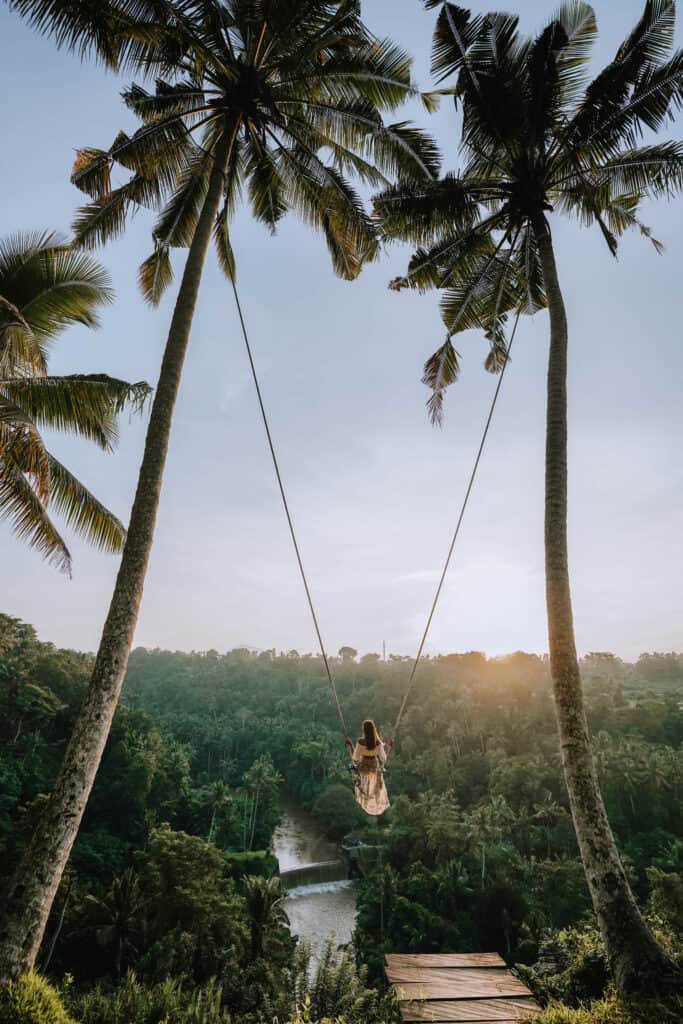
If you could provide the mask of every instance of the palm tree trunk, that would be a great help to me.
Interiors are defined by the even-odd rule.
[[[214,803],[210,824],[210,826],[207,838],[207,843],[212,843],[213,839],[217,813],[217,805],[218,804]]]
[[[253,812],[251,827],[249,846],[249,850],[253,850],[253,844],[255,835],[255,831],[257,819],[257,812],[259,797],[259,789],[257,788],[254,799]]]
[[[227,133],[217,145],[207,193],[189,251],[172,319],[146,437],[145,449],[123,554],[90,683],[50,799],[7,890],[0,919],[0,981],[14,977],[33,968],[44,932],[48,916],[73,844],[98,769],[120,695],[137,621],[152,544],[173,415],[206,255],[222,194],[231,141]]]
[[[550,660],[563,767],[577,839],[589,889],[615,982],[620,992],[657,991],[666,982],[676,985],[677,970],[655,939],[637,907],[614,840],[599,785],[585,710],[575,641],[568,567],[567,532],[567,364],[568,330],[566,312],[560,287],[549,225],[542,214],[533,225],[539,247],[550,315],[550,343],[547,388],[545,531],[546,591]]]

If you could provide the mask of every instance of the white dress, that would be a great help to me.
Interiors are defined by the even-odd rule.
[[[352,759],[355,771],[354,780],[355,798],[366,813],[373,816],[381,816],[390,805],[387,791],[384,780],[384,767],[387,757],[385,745],[381,743],[369,751],[360,740],[354,748]]]

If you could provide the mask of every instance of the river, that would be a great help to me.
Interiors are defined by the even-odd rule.
[[[335,945],[344,945],[350,942],[355,924],[356,904],[355,884],[348,880],[301,885],[289,891],[285,905],[292,933],[310,943],[313,961],[317,961],[323,952],[329,935],[334,933]],[[281,872],[291,871],[322,862],[339,860],[339,851],[336,845],[324,837],[316,820],[293,801],[282,798],[282,819],[273,837],[273,848],[279,862]]]

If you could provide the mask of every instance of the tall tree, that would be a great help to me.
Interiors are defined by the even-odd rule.
[[[462,172],[418,185],[400,184],[379,195],[375,206],[388,236],[407,239],[418,245],[406,276],[393,282],[395,288],[442,289],[441,307],[448,338],[426,364],[424,380],[432,390],[429,406],[434,420],[441,418],[444,390],[458,377],[458,356],[452,340],[461,330],[483,329],[489,342],[486,368],[498,373],[507,359],[506,323],[510,317],[548,307],[550,323],[545,478],[545,538],[547,609],[551,669],[564,770],[576,832],[594,906],[617,983],[623,993],[681,981],[641,916],[628,882],[606,814],[592,754],[575,645],[567,550],[567,315],[560,286],[548,213],[573,214],[583,225],[598,225],[612,255],[624,230],[633,227],[652,237],[637,215],[644,197],[671,197],[683,187],[683,144],[651,138],[683,104],[683,52],[672,52],[675,17],[674,0],[647,0],[642,17],[609,64],[589,83],[585,69],[597,31],[593,9],[583,2],[568,2],[534,40],[520,37],[517,18],[503,13],[478,16],[443,0],[425,0],[427,8],[439,8],[434,40],[433,69],[440,78],[453,80],[442,92],[453,96],[462,113]]]
[[[135,84],[124,93],[125,102],[144,122],[132,137],[121,132],[108,150],[88,149],[79,152],[72,180],[94,199],[78,216],[74,233],[84,247],[109,240],[123,230],[128,210],[143,204],[162,207],[154,232],[155,251],[141,266],[140,283],[146,299],[155,304],[172,279],[170,248],[186,246],[189,250],[175,306],[154,401],[126,543],[90,686],[52,794],[8,891],[0,921],[0,977],[17,974],[33,965],[56,889],[76,835],[117,706],[139,610],[152,543],[173,414],[207,250],[213,234],[222,268],[231,277],[235,266],[229,235],[230,218],[243,190],[248,196],[254,216],[272,230],[289,209],[325,235],[336,273],[352,280],[378,247],[371,222],[346,175],[376,186],[397,173],[429,178],[439,170],[434,144],[405,123],[385,125],[381,116],[413,93],[408,56],[391,42],[373,37],[362,22],[358,0],[109,0],[103,4],[18,0],[13,6],[61,42],[97,52],[105,61],[135,61],[157,80],[154,94]],[[132,173],[127,184],[112,189],[110,171],[113,163]]]
[[[63,571],[71,571],[71,554],[52,517],[54,511],[85,539],[103,550],[117,552],[123,547],[125,531],[119,520],[48,450],[40,431],[45,428],[81,435],[106,451],[112,451],[117,440],[116,417],[129,404],[140,408],[150,390],[145,384],[132,384],[103,375],[48,375],[49,347],[65,327],[76,322],[92,328],[98,325],[97,311],[114,297],[107,273],[93,258],[75,251],[53,232],[17,234],[0,240],[0,517],[9,521],[16,533]]]

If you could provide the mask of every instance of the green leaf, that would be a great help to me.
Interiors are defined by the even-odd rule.
[[[127,382],[103,375],[70,375],[61,377],[27,378],[0,382],[0,390],[38,425],[62,431],[70,431],[96,443],[105,450],[111,450],[118,439],[116,417],[130,403],[137,409],[142,408],[150,390],[147,384],[131,385]]]
[[[16,465],[12,459],[0,454],[0,518],[9,521],[13,531],[19,538],[38,550],[48,562],[64,572],[70,574],[71,566],[71,555],[65,543],[52,522],[44,505],[32,488],[28,480]]]
[[[121,552],[125,538],[126,532],[120,521],[60,462],[50,455],[51,493],[49,507],[50,512],[56,513],[65,520],[66,525],[99,550],[115,553]]]

